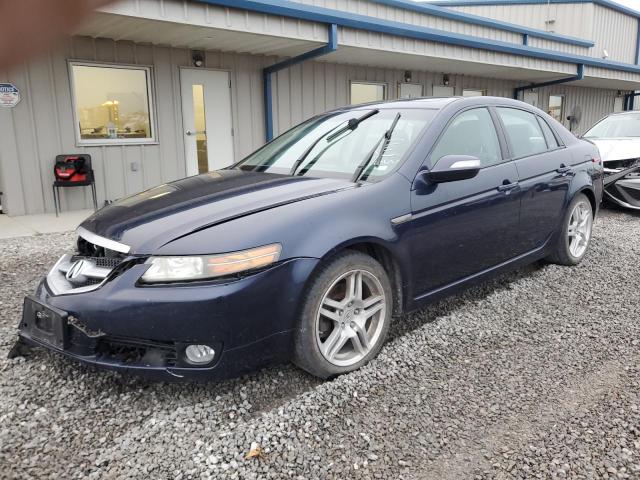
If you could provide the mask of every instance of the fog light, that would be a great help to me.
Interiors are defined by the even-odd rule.
[[[185,350],[185,354],[189,362],[195,364],[205,364],[210,362],[214,359],[215,353],[214,349],[206,345],[188,345]]]

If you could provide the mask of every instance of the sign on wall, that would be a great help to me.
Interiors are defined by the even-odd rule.
[[[10,83],[0,83],[0,106],[10,108],[14,107],[18,104],[21,99],[20,92],[18,88],[14,85]]]

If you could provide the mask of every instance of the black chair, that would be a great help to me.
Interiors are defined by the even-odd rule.
[[[97,198],[95,184],[95,178],[91,162],[91,156],[87,154],[63,154],[56,156],[54,167],[54,175],[53,192],[56,215],[58,217],[61,204],[59,190],[60,188],[75,187],[83,187],[90,186],[92,191],[92,195],[94,210],[97,210]]]

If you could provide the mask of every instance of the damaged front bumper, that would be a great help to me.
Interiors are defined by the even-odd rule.
[[[605,163],[604,193],[604,197],[608,200],[622,207],[631,209],[640,210],[640,164],[636,163],[627,168],[608,168]]]
[[[30,347],[42,347],[88,365],[140,375],[160,380],[217,380],[236,376],[261,367],[290,359],[292,334],[295,325],[296,303],[301,293],[299,288],[318,262],[314,259],[303,258],[290,260],[243,278],[217,283],[144,287],[137,284],[144,265],[135,265],[114,279],[103,284],[98,289],[67,295],[55,295],[43,279],[35,295],[26,297],[19,329],[19,340],[9,356],[25,355]],[[195,365],[189,362],[185,354],[186,347],[193,344],[206,345],[215,350],[215,357],[207,365]],[[292,286],[283,290],[282,285]]]

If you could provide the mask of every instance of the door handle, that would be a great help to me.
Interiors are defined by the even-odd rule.
[[[519,182],[515,182],[513,183],[503,184],[498,186],[497,189],[499,192],[510,193],[511,191],[519,186]]]
[[[188,130],[184,133],[189,136],[200,134],[206,134],[206,130],[200,131],[192,131]]]
[[[558,174],[559,173],[564,176],[571,171],[572,168],[569,166],[564,165],[566,164],[561,164],[559,168],[555,170]]]

